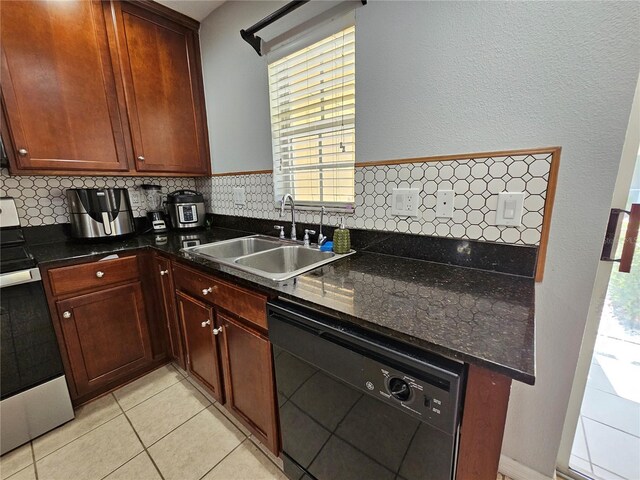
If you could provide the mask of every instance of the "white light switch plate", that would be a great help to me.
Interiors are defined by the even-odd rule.
[[[437,190],[436,218],[452,218],[454,209],[454,199],[455,195],[453,190]]]
[[[498,204],[496,212],[496,225],[511,226],[522,226],[523,205],[525,196],[524,192],[503,192],[498,194]]]
[[[418,217],[418,209],[420,201],[420,197],[419,194],[420,190],[416,188],[412,188],[408,189],[393,189],[391,197],[392,204],[391,205],[391,215]]]
[[[238,206],[246,206],[246,195],[245,188],[243,187],[234,187],[233,190],[233,200],[235,205]]]

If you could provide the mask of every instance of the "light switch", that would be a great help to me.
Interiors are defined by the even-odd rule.
[[[419,189],[415,188],[410,188],[408,189],[393,189],[391,199],[391,215],[418,217],[419,198]]]
[[[455,195],[453,190],[437,190],[436,218],[452,218],[454,209],[454,197]]]
[[[524,198],[525,196],[524,192],[503,192],[498,194],[498,204],[496,214],[496,225],[513,226],[521,226],[522,220]]]
[[[245,188],[243,187],[234,187],[233,190],[233,200],[235,205],[238,206],[246,206],[246,195]]]
[[[129,189],[129,197],[132,209],[133,208],[141,208],[143,207],[142,203],[143,197],[139,191],[133,189]]]

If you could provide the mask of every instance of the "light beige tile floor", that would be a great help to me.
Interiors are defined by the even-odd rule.
[[[0,479],[5,480],[265,480],[287,480],[281,469],[281,461],[272,455],[241,425],[179,369],[171,365],[167,365],[77,410],[76,419],[0,458]],[[498,474],[497,480],[511,480]]]

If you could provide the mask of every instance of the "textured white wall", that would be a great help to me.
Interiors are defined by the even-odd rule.
[[[607,217],[640,64],[640,3],[486,2],[374,2],[357,11],[357,119],[356,150],[359,161],[552,145],[563,147],[544,283],[537,289],[537,379],[535,388],[514,383],[502,453],[544,474],[551,475],[553,471]]]
[[[280,2],[260,1],[230,1],[221,6],[202,22],[200,31],[204,84],[213,173],[268,169],[272,168],[268,83],[266,62],[240,36],[239,29],[247,28],[282,5]]]
[[[514,383],[502,453],[548,476],[553,472],[566,409],[625,132],[640,65],[640,41],[636,31],[640,21],[640,2],[409,2],[373,1],[356,12],[357,51],[357,161],[362,161],[557,145],[563,148],[545,278],[537,291],[537,380],[535,388]],[[237,32],[282,4],[229,2],[204,21],[201,36],[214,171],[220,172],[271,168],[266,69],[247,44],[241,41]],[[253,114],[249,122],[239,122],[246,112]]]

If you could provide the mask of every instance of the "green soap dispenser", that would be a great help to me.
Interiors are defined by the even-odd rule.
[[[333,249],[336,254],[345,254],[350,252],[351,247],[350,238],[350,234],[349,230],[345,228],[344,223],[344,219],[342,219],[339,228],[334,231],[333,242]]]

